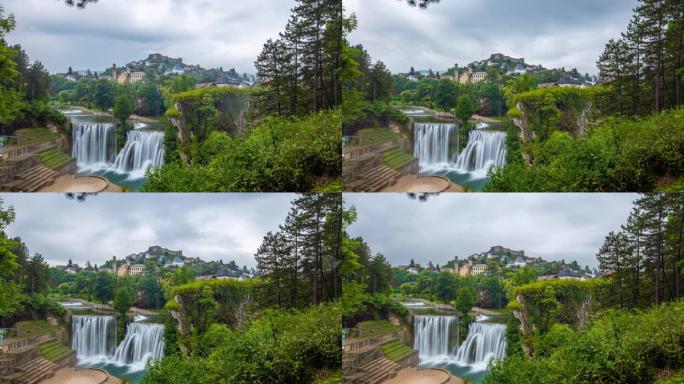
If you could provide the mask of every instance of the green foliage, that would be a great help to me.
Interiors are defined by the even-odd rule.
[[[116,97],[114,101],[113,108],[113,116],[119,120],[123,125],[129,117],[133,112],[135,107],[133,97],[127,92],[119,92]]]
[[[464,94],[460,96],[459,95],[457,103],[455,107],[455,115],[460,118],[464,125],[467,125],[469,120],[472,116],[477,110],[477,103],[473,96],[469,94]]]
[[[94,83],[93,88],[92,102],[94,107],[105,111],[114,106],[115,97],[116,89],[115,85],[111,81],[104,79],[100,79]]]
[[[509,304],[509,309],[522,311],[528,320],[525,326],[525,333],[530,334],[534,329],[542,334],[546,333],[554,323],[560,323],[575,326],[580,326],[580,312],[594,293],[604,285],[606,281],[598,279],[585,281],[560,279],[551,279],[538,281],[515,288],[512,295],[517,299]]]
[[[552,191],[558,192],[641,191],[654,191],[659,185],[684,174],[684,127],[684,108],[641,119],[609,118],[589,133],[588,137],[575,137],[563,132],[553,132],[545,142],[529,147],[532,160],[531,167],[521,163],[514,163],[494,171],[486,188],[489,191],[543,192]]]
[[[222,134],[212,135],[194,151],[197,161],[187,167],[176,163],[166,164],[163,168],[152,170],[144,190],[152,192],[192,192],[209,191],[213,192],[264,191],[304,191],[311,190],[321,182],[341,173],[340,145],[341,139],[340,124],[341,116],[338,112],[324,112],[299,119],[269,117],[260,125],[250,130],[240,137],[231,138]]]
[[[197,355],[188,360],[175,356],[168,356],[158,362],[151,364],[143,382],[159,384],[176,383],[204,383],[208,382],[233,383],[303,383],[312,382],[315,374],[321,370],[338,370],[341,364],[341,353],[339,343],[341,337],[339,304],[326,304],[301,311],[267,310],[258,319],[253,321],[242,331],[229,330],[221,327],[215,327],[211,332],[211,337],[205,337],[203,345],[209,349],[203,350],[201,356]],[[211,349],[215,343],[219,343],[216,348]]]
[[[386,358],[397,363],[401,361],[409,356],[414,353],[413,349],[405,345],[399,341],[396,341],[384,344],[381,347],[383,354]]]
[[[181,330],[183,338],[181,342],[190,347],[193,343],[190,327],[198,334],[204,334],[213,323],[220,323],[235,327],[243,326],[246,320],[243,305],[247,311],[254,306],[255,289],[262,283],[257,280],[240,281],[232,280],[206,280],[204,281],[196,281],[181,285],[173,288],[170,296],[175,299],[167,302],[166,307],[169,311],[176,311],[184,320],[185,329]]]
[[[675,370],[684,368],[684,302],[657,306],[645,311],[610,310],[584,330],[577,332],[564,327],[555,327],[539,342],[543,346],[529,359],[519,355],[512,356],[494,366],[484,383],[556,383],[560,382],[577,383],[641,383],[654,382],[655,375],[662,369]]]
[[[40,354],[46,359],[54,362],[59,360],[67,356],[73,352],[70,348],[63,345],[57,340],[53,340],[43,344],[39,345]]]
[[[402,328],[386,320],[370,320],[368,321],[364,321],[357,323],[354,327],[358,332],[359,337],[364,339],[393,334],[401,331]]]
[[[121,317],[125,317],[127,313],[130,308],[135,302],[135,298],[133,293],[131,289],[124,285],[116,289],[113,300],[113,308],[119,313]]]
[[[473,288],[469,286],[464,286],[466,287],[459,288],[454,302],[454,307],[461,312],[461,313],[466,318],[468,314],[477,301],[477,294]]]
[[[579,124],[580,117],[596,98],[600,88],[574,88],[550,87],[536,89],[516,95],[513,100],[517,108],[513,114],[522,113],[522,119],[526,122],[527,128],[525,140],[530,141],[534,140],[542,142],[550,138],[553,133],[560,130],[575,135],[582,134]]]
[[[60,150],[56,148],[55,148],[44,151],[39,154],[42,163],[46,166],[52,169],[57,169],[72,160],[70,156]]]

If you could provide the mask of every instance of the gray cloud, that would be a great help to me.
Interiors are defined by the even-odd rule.
[[[52,72],[65,71],[68,66],[78,69],[102,70],[116,63],[120,65],[146,57],[150,53],[158,52],[174,57],[182,57],[186,63],[212,67],[236,68],[240,72],[254,72],[253,63],[265,41],[278,35],[287,22],[294,0],[273,0],[233,1],[211,0],[195,1],[173,0],[102,0],[83,9],[67,7],[62,0],[7,0],[3,2],[6,13],[13,13],[17,21],[17,29],[9,34],[8,40],[11,44],[20,43],[33,60],[39,60]]]
[[[404,1],[390,0],[345,0],[345,6],[348,13],[355,13],[359,20],[359,28],[351,36],[353,43],[362,43],[374,58],[383,60],[394,72],[406,71],[412,65],[419,69],[445,70],[457,63],[464,65],[472,61],[488,58],[490,54],[499,52],[516,57],[524,57],[529,64],[542,64],[548,68],[563,67],[569,69],[575,67],[582,72],[596,73],[595,63],[601,53],[606,42],[625,30],[637,0],[587,0],[565,1],[533,0],[504,1],[496,0],[445,0],[424,10],[408,7]]]
[[[525,250],[528,255],[553,260],[577,261],[583,265],[597,266],[595,255],[609,231],[618,230],[628,217],[633,202],[639,196],[631,194],[445,194],[431,198],[425,203],[409,199],[405,194],[346,194],[345,199],[348,206],[354,205],[358,211],[358,221],[349,229],[352,236],[363,236],[373,251],[383,253],[393,265],[406,264],[412,259],[420,263],[431,261],[443,265],[455,256],[464,257],[485,251],[495,245]]]
[[[287,215],[289,204],[296,196],[291,194],[105,194],[90,197],[83,203],[67,199],[61,194],[0,194],[6,206],[10,205],[15,208],[17,219],[7,230],[9,236],[20,236],[32,253],[40,253],[52,264],[63,264],[69,259],[81,264],[87,261],[100,264],[113,256],[119,257],[145,250],[152,245],[159,245],[172,249],[182,249],[186,255],[207,260],[234,260],[241,265],[254,265],[253,255],[267,231],[277,229]]]

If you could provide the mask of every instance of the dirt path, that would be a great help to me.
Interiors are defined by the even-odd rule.
[[[393,378],[382,382],[382,384],[443,384],[448,377],[447,373],[443,371],[434,369],[405,368],[398,372],[398,374]],[[464,384],[464,381],[452,375],[450,380],[446,383],[451,384]]]
[[[70,192],[79,193],[116,192],[122,192],[121,187],[110,182],[107,186],[106,181],[98,177],[86,177],[71,175],[65,175],[57,178],[53,184],[43,188],[38,192]]]
[[[120,384],[121,380],[113,376],[109,375],[104,371],[90,368],[76,368],[71,367],[67,368],[63,368],[57,371],[55,375],[48,379],[39,382],[41,384]]]
[[[380,192],[413,192],[417,193],[438,192],[466,192],[463,187],[453,183],[449,184],[446,180],[438,177],[428,177],[416,175],[408,175],[400,178],[395,184],[384,189]]]

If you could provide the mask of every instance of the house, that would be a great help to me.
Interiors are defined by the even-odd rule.
[[[218,87],[240,87],[240,81],[236,80],[223,76],[221,76],[213,84]]]
[[[131,265],[128,270],[128,274],[132,276],[138,275],[144,272],[145,268],[145,265],[141,264],[133,264],[135,265]]]
[[[486,264],[477,264],[472,266],[471,271],[470,270],[471,275],[480,275],[484,274],[487,270],[488,268]]]
[[[488,75],[487,74],[486,72],[476,72],[472,74],[470,81],[473,83],[477,83],[482,82],[486,80]]]
[[[580,83],[574,79],[568,76],[562,76],[557,83],[558,86],[563,87],[568,87],[575,88],[580,87]]]
[[[132,83],[136,83],[141,81],[144,79],[145,75],[145,73],[143,72],[130,72],[128,78],[128,82]]]
[[[513,73],[521,75],[527,73],[527,70],[523,64],[517,64],[514,70],[513,69]]]
[[[77,82],[78,79],[77,79],[75,75],[68,75],[64,77],[66,81],[71,82]]]
[[[172,260],[168,265],[172,267],[182,267],[185,263],[181,257],[178,256]]]
[[[79,266],[76,264],[72,264],[68,266],[67,266],[64,271],[69,274],[75,274],[79,272],[80,270]]]
[[[458,80],[460,84],[466,84],[470,81],[471,75],[471,74],[467,69],[466,71],[462,73],[459,77],[459,80]]]
[[[414,266],[410,267],[405,270],[410,274],[418,274],[420,273],[420,269],[418,267]]]
[[[514,267],[512,268],[521,267],[525,267],[527,263],[525,258],[521,256],[518,256],[516,259],[508,263],[509,267]]]

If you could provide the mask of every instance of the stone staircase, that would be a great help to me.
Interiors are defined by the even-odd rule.
[[[361,174],[360,181],[354,188],[355,191],[366,192],[377,192],[388,186],[393,185],[402,176],[399,172],[385,165],[379,165]]]
[[[35,192],[45,186],[52,184],[58,176],[57,172],[41,164],[38,164],[18,174],[15,180],[10,183],[10,186],[13,191],[24,192]]]
[[[385,380],[394,377],[402,367],[398,364],[386,358],[382,357],[372,361],[360,369],[363,373],[356,382],[366,384],[375,384],[380,383]]]
[[[52,377],[59,368],[59,366],[52,362],[42,357],[39,357],[28,362],[18,367],[14,374],[13,374],[10,382],[22,384],[35,384],[47,378]]]

